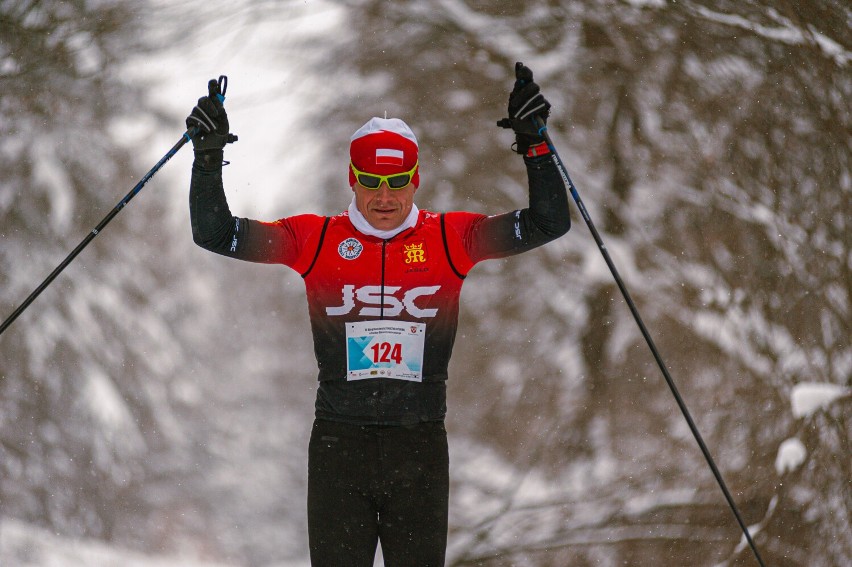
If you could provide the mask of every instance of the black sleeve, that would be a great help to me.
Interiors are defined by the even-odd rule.
[[[482,216],[471,223],[455,221],[453,212],[446,215],[448,225],[454,226],[468,256],[473,264],[488,259],[500,258],[525,252],[551,241],[567,233],[571,226],[566,187],[550,154],[531,158],[525,157],[529,186],[529,207],[488,217]]]
[[[532,158],[525,157],[529,186],[529,207],[521,211],[522,232],[526,232],[531,237],[537,240],[543,239],[542,244],[559,237],[568,232],[571,227],[567,190],[551,154]]]
[[[272,225],[254,220],[233,216],[229,208],[222,181],[222,151],[217,152],[197,153],[192,168],[192,175],[190,185],[190,218],[194,242],[205,249],[229,257],[256,262],[270,263],[278,261],[276,250],[280,252],[281,232]]]

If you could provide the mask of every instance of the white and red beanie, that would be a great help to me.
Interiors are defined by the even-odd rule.
[[[408,172],[414,167],[418,160],[418,142],[413,132],[405,122],[397,118],[385,118],[373,117],[352,135],[350,143],[350,160],[358,170],[378,175],[389,175]],[[419,167],[412,178],[412,182],[417,188],[419,185]],[[356,180],[351,168],[349,168],[349,182],[352,187]]]

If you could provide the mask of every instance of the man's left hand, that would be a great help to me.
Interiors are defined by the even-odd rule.
[[[502,119],[496,124],[504,128],[512,128],[516,135],[515,151],[520,154],[526,154],[529,148],[545,141],[534,118],[538,118],[546,124],[551,105],[540,92],[540,87],[533,79],[533,72],[521,62],[517,62],[515,66],[516,79],[508,103],[508,112],[509,118]]]

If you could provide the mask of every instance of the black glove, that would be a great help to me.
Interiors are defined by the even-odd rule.
[[[191,139],[195,151],[203,153],[222,150],[226,144],[237,141],[237,136],[229,133],[229,121],[223,105],[224,97],[224,92],[227,88],[227,78],[223,76],[218,80],[212,79],[208,82],[208,95],[199,99],[197,104],[186,119],[187,130],[198,129]]]
[[[543,136],[539,133],[539,127],[534,119],[537,117],[546,124],[551,105],[540,92],[540,86],[533,81],[533,72],[521,62],[516,62],[515,67],[516,80],[508,102],[508,117],[497,122],[498,126],[505,128],[512,128],[516,135],[516,142],[513,149],[518,153],[525,155],[530,147],[540,144],[545,141]]]

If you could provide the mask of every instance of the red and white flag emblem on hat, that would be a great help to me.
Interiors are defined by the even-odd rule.
[[[389,119],[374,117],[351,136],[350,149],[350,159],[358,170],[379,175],[390,175],[410,171],[418,161],[418,142],[413,132],[405,122],[396,118]],[[415,187],[419,186],[419,167],[411,180]],[[349,167],[349,182],[352,187],[356,182],[353,172]]]
[[[402,166],[404,162],[404,153],[402,150],[398,150],[386,148],[378,148],[376,151],[375,161],[376,165],[391,165]]]

